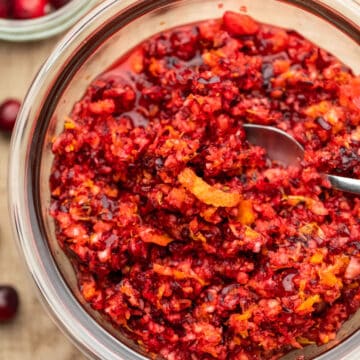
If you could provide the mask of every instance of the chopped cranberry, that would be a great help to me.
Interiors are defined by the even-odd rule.
[[[47,1],[45,0],[14,0],[13,3],[13,14],[14,18],[21,19],[31,19],[40,17],[45,15],[46,11]]]
[[[21,104],[18,100],[14,99],[9,99],[5,101],[0,105],[0,129],[6,131],[12,131],[13,127],[14,127],[17,115],[20,108]]]
[[[17,291],[12,287],[10,286],[0,286],[0,322],[3,322],[11,320],[14,318],[17,312],[19,303],[19,299]]]
[[[64,6],[70,2],[72,0],[50,0],[50,4],[56,9],[58,9]]]
[[[225,28],[230,34],[235,36],[240,35],[249,35],[256,34],[259,29],[259,25],[252,18],[247,15],[242,14],[229,11],[226,11],[223,17],[223,23]]]

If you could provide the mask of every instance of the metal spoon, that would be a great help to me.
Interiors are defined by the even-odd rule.
[[[300,163],[304,156],[304,150],[301,144],[298,143],[295,139],[285,132],[272,126],[268,126],[251,124],[244,124],[244,127],[248,141],[252,144],[260,146],[266,149],[268,156],[273,160],[275,160],[285,165],[292,165]],[[330,182],[333,188],[343,191],[358,194],[360,194],[360,180],[358,179],[349,178],[327,174],[325,175]]]

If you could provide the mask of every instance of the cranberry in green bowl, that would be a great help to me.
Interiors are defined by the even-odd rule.
[[[0,0],[0,40],[20,42],[27,41],[34,41],[54,36],[66,30],[70,27],[83,16],[96,4],[96,0],[4,0]]]

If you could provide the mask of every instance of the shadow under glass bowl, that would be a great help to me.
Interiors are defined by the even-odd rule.
[[[48,213],[50,201],[49,178],[52,161],[51,144],[53,137],[62,131],[65,117],[69,114],[75,102],[80,99],[92,79],[105,70],[123,54],[151,35],[175,26],[212,18],[219,18],[225,10],[238,11],[246,7],[248,13],[259,21],[295,30],[335,55],[356,73],[360,73],[360,8],[354,1],[330,0],[225,0],[221,1],[207,0],[155,0],[151,1],[109,0],[104,2],[84,18],[63,38],[48,59],[34,81],[23,104],[12,139],[9,175],[9,206],[14,232],[17,236],[20,249],[44,303],[57,323],[82,351],[91,357],[107,360],[145,359],[138,348],[105,321],[84,302],[78,290],[76,277],[70,262],[59,247],[54,232],[54,224]],[[342,328],[335,340],[321,347],[310,346],[287,355],[282,359],[292,359],[304,354],[305,359],[316,358],[320,360],[359,359],[360,349],[360,310]]]

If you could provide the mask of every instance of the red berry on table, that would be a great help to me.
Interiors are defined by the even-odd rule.
[[[72,0],[50,0],[50,4],[56,9],[58,9],[64,6]]]
[[[19,19],[31,19],[39,17],[44,16],[46,12],[46,8],[48,1],[46,0],[13,0],[13,17]]]
[[[17,292],[13,287],[9,286],[0,286],[0,322],[8,321],[13,319],[15,316],[17,312],[19,303],[19,298]]]
[[[6,131],[12,131],[13,128],[15,124],[16,118],[20,108],[21,104],[18,100],[14,99],[8,99],[3,102],[0,106],[0,129]]]

